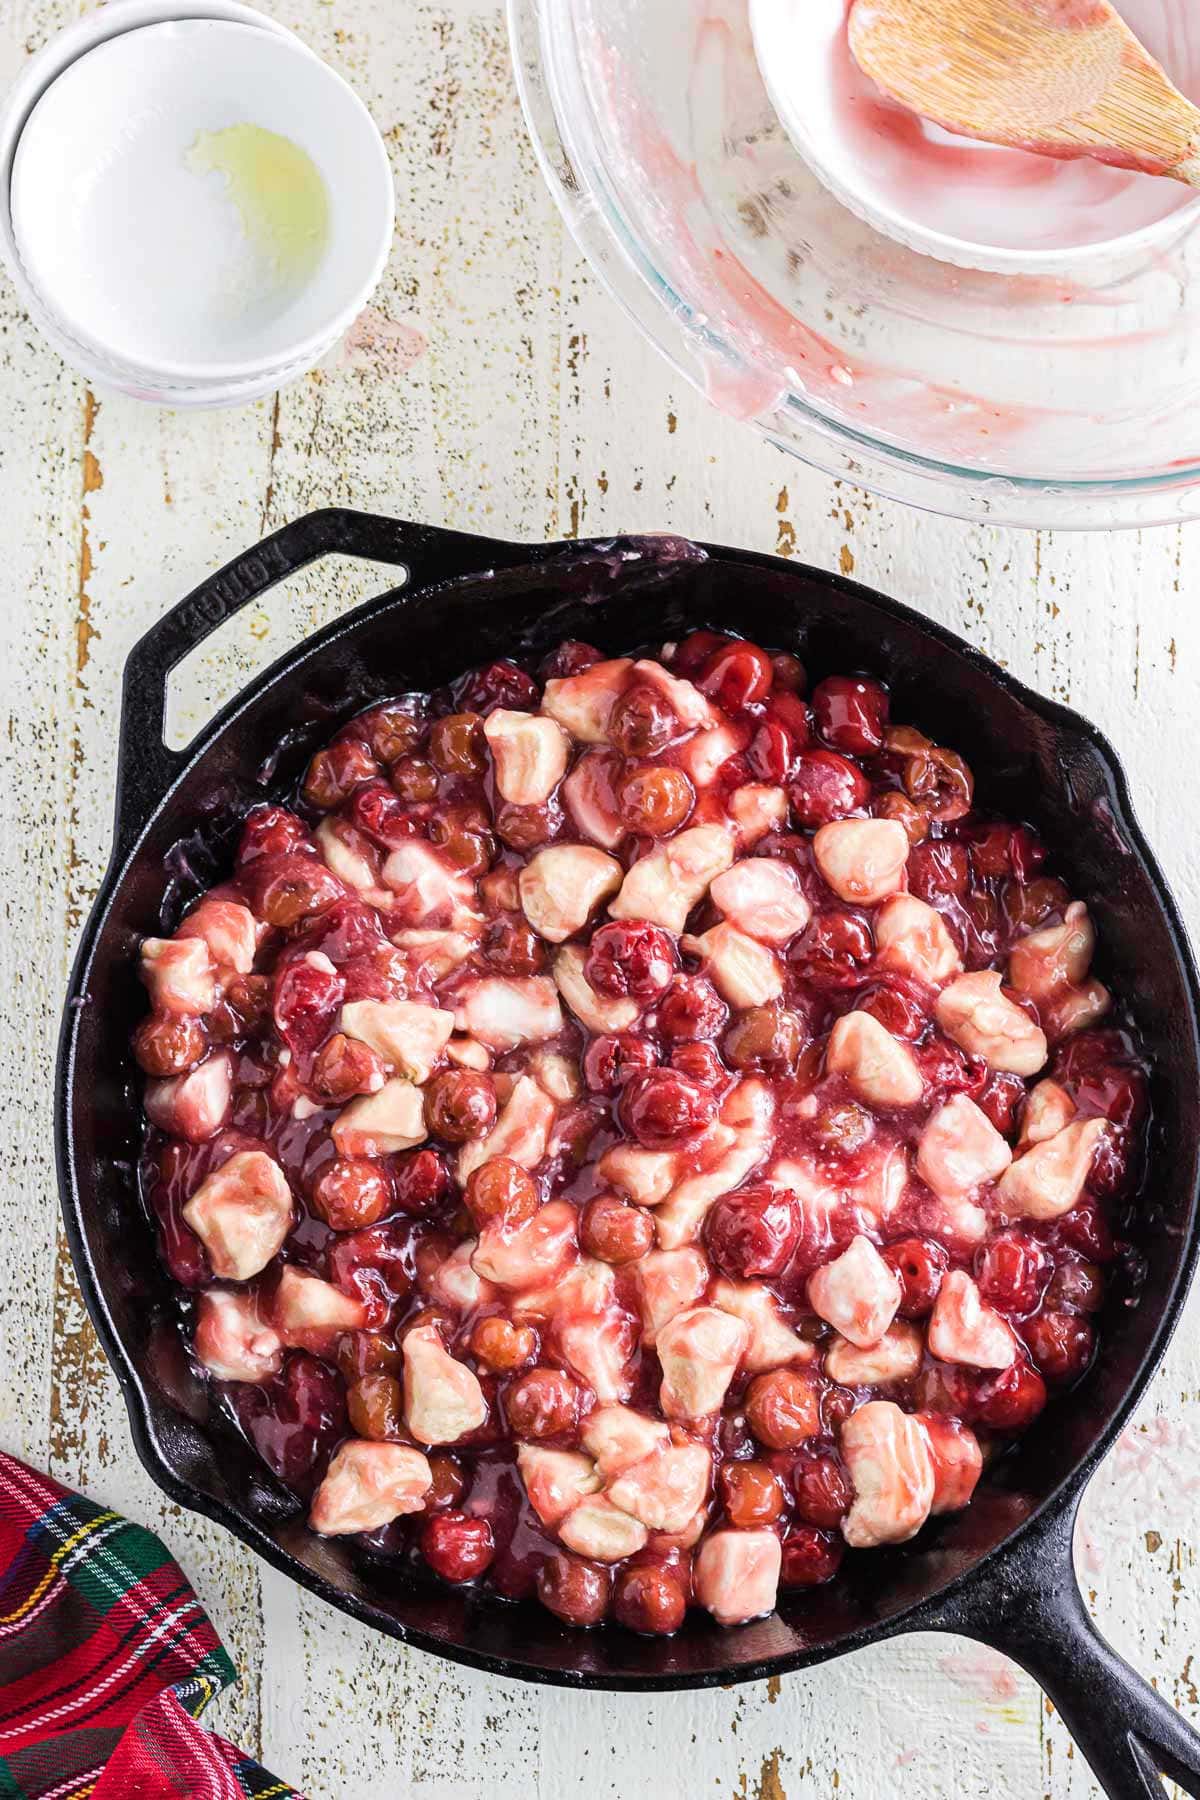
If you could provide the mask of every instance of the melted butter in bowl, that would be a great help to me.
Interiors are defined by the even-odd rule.
[[[246,248],[262,271],[261,280],[286,289],[304,286],[316,271],[327,248],[329,232],[329,195],[322,174],[304,150],[287,138],[250,122],[199,134],[187,155],[187,166],[195,175],[219,177],[239,220]]]

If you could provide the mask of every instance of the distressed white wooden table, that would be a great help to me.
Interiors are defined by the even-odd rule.
[[[1193,924],[1200,930],[1196,732],[1200,716],[1200,527],[1111,538],[1019,535],[922,518],[806,471],[681,389],[605,298],[561,228],[522,132],[498,0],[267,0],[362,93],[388,138],[399,192],[396,248],[369,327],[340,362],[243,413],[177,416],[90,393],[49,354],[0,283],[0,676],[7,740],[0,790],[0,983],[7,1023],[0,1044],[5,1179],[0,1190],[0,1443],[160,1531],[184,1562],[244,1673],[210,1720],[318,1800],[426,1794],[433,1800],[739,1796],[749,1800],[799,1800],[844,1794],[903,1800],[1080,1800],[1096,1792],[1065,1731],[1029,1680],[992,1654],[942,1638],[915,1638],[780,1683],[659,1699],[573,1695],[476,1676],[373,1636],[292,1587],[222,1532],[166,1503],[133,1458],[118,1392],[84,1314],[58,1219],[51,1151],[51,1069],[59,1005],[73,943],[107,856],[118,679],[129,646],[166,604],[266,530],[320,503],[347,502],[452,526],[528,538],[665,528],[834,566],[902,597],[1098,722],[1125,755],[1139,811]],[[1200,1611],[1194,1568],[1200,1469],[1200,1293],[1162,1373],[1090,1492],[1076,1560],[1100,1625],[1139,1669],[1192,1718],[1200,1717],[1193,1665]],[[324,565],[240,618],[180,681],[174,713],[182,742],[218,701],[307,630],[385,584],[377,571]],[[0,0],[0,81],[9,82],[32,51],[79,10],[78,0]]]

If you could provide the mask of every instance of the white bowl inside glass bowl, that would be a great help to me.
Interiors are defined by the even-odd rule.
[[[1155,246],[1120,270],[1002,274],[950,266],[877,232],[837,200],[801,158],[776,114],[760,73],[744,0],[507,0],[514,55],[525,109],[544,172],[575,235],[620,302],[676,367],[721,406],[806,460],[852,481],[935,510],[1011,524],[1093,527],[1133,526],[1200,515],[1200,239],[1193,214],[1167,247]]]
[[[1101,164],[1092,158],[1057,159],[977,141],[941,130],[891,100],[857,67],[850,49],[846,24],[852,0],[749,0],[749,16],[759,68],[773,104],[794,146],[837,197],[867,223],[913,249],[963,267],[1010,274],[1117,276],[1167,245],[1200,209],[1200,195],[1178,182]],[[1122,14],[1189,97],[1200,100],[1200,17],[1193,0],[1122,0]]]

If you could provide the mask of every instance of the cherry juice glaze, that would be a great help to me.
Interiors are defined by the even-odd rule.
[[[814,16],[829,20],[819,33],[830,94],[831,165],[857,168],[854,189],[922,228],[948,237],[1014,251],[1051,252],[1109,242],[1153,225],[1192,203],[1192,197],[1182,185],[1106,166],[1086,157],[1063,160],[971,141],[922,120],[884,95],[854,62],[844,29],[849,0],[778,0],[779,6],[812,5]],[[1200,20],[1189,0],[1123,0],[1121,14],[1188,97],[1200,98]],[[1086,24],[1077,4],[1069,5],[1069,18],[1054,21],[1076,27]]]
[[[920,1154],[930,1120],[956,1098],[995,1145],[1026,1124],[1027,1081],[957,1047],[939,1026],[935,993],[878,938],[878,901],[839,899],[812,833],[825,821],[871,818],[909,842],[902,879],[909,895],[932,904],[967,971],[1002,970],[1031,929],[1060,921],[1069,898],[1028,828],[995,823],[973,808],[971,774],[956,755],[889,721],[886,690],[867,678],[827,678],[808,697],[797,659],[700,631],[665,651],[677,700],[723,722],[725,759],[701,780],[692,736],[652,694],[602,744],[571,743],[570,766],[599,757],[591,821],[616,807],[627,824],[619,863],[631,870],[690,821],[736,819],[749,782],[786,800],[735,865],[752,883],[691,907],[692,935],[593,909],[569,935],[604,994],[637,996],[625,1031],[597,1033],[565,1003],[551,1035],[490,1056],[487,1077],[554,1096],[555,1135],[521,1172],[532,1205],[565,1214],[595,1277],[607,1265],[612,1286],[599,1311],[520,1311],[521,1280],[465,1292],[429,1286],[457,1244],[477,1242],[479,1194],[456,1173],[462,1114],[430,1112],[422,1147],[342,1165],[389,1196],[369,1217],[337,1217],[320,1194],[339,1114],[321,1071],[347,997],[401,998],[455,1008],[467,984],[548,969],[552,955],[510,897],[536,846],[588,842],[567,800],[516,808],[501,800],[480,717],[507,703],[538,710],[545,675],[498,663],[443,692],[364,713],[316,758],[293,811],[260,807],[251,813],[231,881],[207,897],[260,920],[252,971],[209,992],[191,1048],[171,1034],[182,993],[164,985],[157,957],[195,942],[188,922],[147,968],[159,1004],[137,1034],[138,1057],[161,1078],[169,1054],[202,1072],[207,1058],[228,1058],[232,1103],[206,1138],[153,1093],[141,1185],[187,1311],[248,1304],[268,1335],[298,1283],[362,1308],[356,1328],[306,1327],[270,1368],[230,1373],[218,1323],[196,1349],[237,1425],[298,1500],[307,1502],[341,1452],[428,1444],[398,1380],[406,1332],[437,1336],[484,1403],[473,1427],[433,1441],[421,1510],[372,1530],[342,1523],[368,1556],[487,1585],[506,1600],[531,1594],[576,1624],[611,1615],[644,1631],[674,1630],[683,1616],[697,1541],[697,1599],[722,1617],[718,1567],[743,1529],[781,1537],[783,1586],[809,1586],[835,1574],[854,1485],[840,1427],[870,1400],[930,1421],[931,1443],[979,1441],[996,1452],[1087,1365],[1095,1311],[1113,1274],[1128,1290],[1138,1259],[1113,1236],[1139,1171],[1147,1092],[1137,1047],[1076,976],[1045,999],[1052,1095],[1081,1129],[1105,1119],[1083,1194],[1058,1216],[963,1216],[928,1187]],[[578,1455],[596,1397],[580,1367],[599,1342],[618,1346],[623,1401],[686,1456],[712,1458],[697,1538],[663,1529],[603,1567],[530,1507],[517,1448]],[[616,1200],[606,1152],[633,1143],[678,1155],[674,1183],[711,1166],[702,1130],[735,1091],[769,1094],[769,1125],[753,1166],[717,1198],[682,1257],[701,1272],[650,1334],[640,1285],[660,1214]],[[334,884],[313,835],[341,823],[370,856],[393,846],[438,844],[479,906],[466,964],[437,977],[393,947],[395,894],[375,885],[368,900]],[[710,1321],[730,1281],[768,1300],[789,1342],[757,1363],[738,1353],[720,1399],[681,1420],[665,1399],[665,1325],[707,1293]],[[292,1208],[284,1239],[249,1281],[217,1282],[190,1200],[227,1163],[267,1153],[285,1178]],[[816,1302],[811,1278],[867,1240],[878,1283],[898,1283],[900,1368],[872,1375]],[[702,935],[750,923],[764,867],[778,870],[761,928],[780,982],[776,1004],[718,1000]],[[1002,1376],[923,1335],[941,1282],[980,1291],[1016,1359]],[[850,1064],[834,1062],[831,1036],[855,1017],[919,1073],[918,1096],[867,1103]],[[872,1198],[884,1170],[909,1171],[885,1221]],[[587,669],[600,653],[578,644],[556,652],[550,673]],[[1077,1034],[1060,1010],[1064,998],[1090,1008]]]

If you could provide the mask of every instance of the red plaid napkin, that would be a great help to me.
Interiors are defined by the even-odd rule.
[[[156,1537],[0,1452],[0,1800],[232,1800],[303,1800],[292,1788],[195,1722],[208,1700],[236,1678],[236,1671],[185,1576]]]

